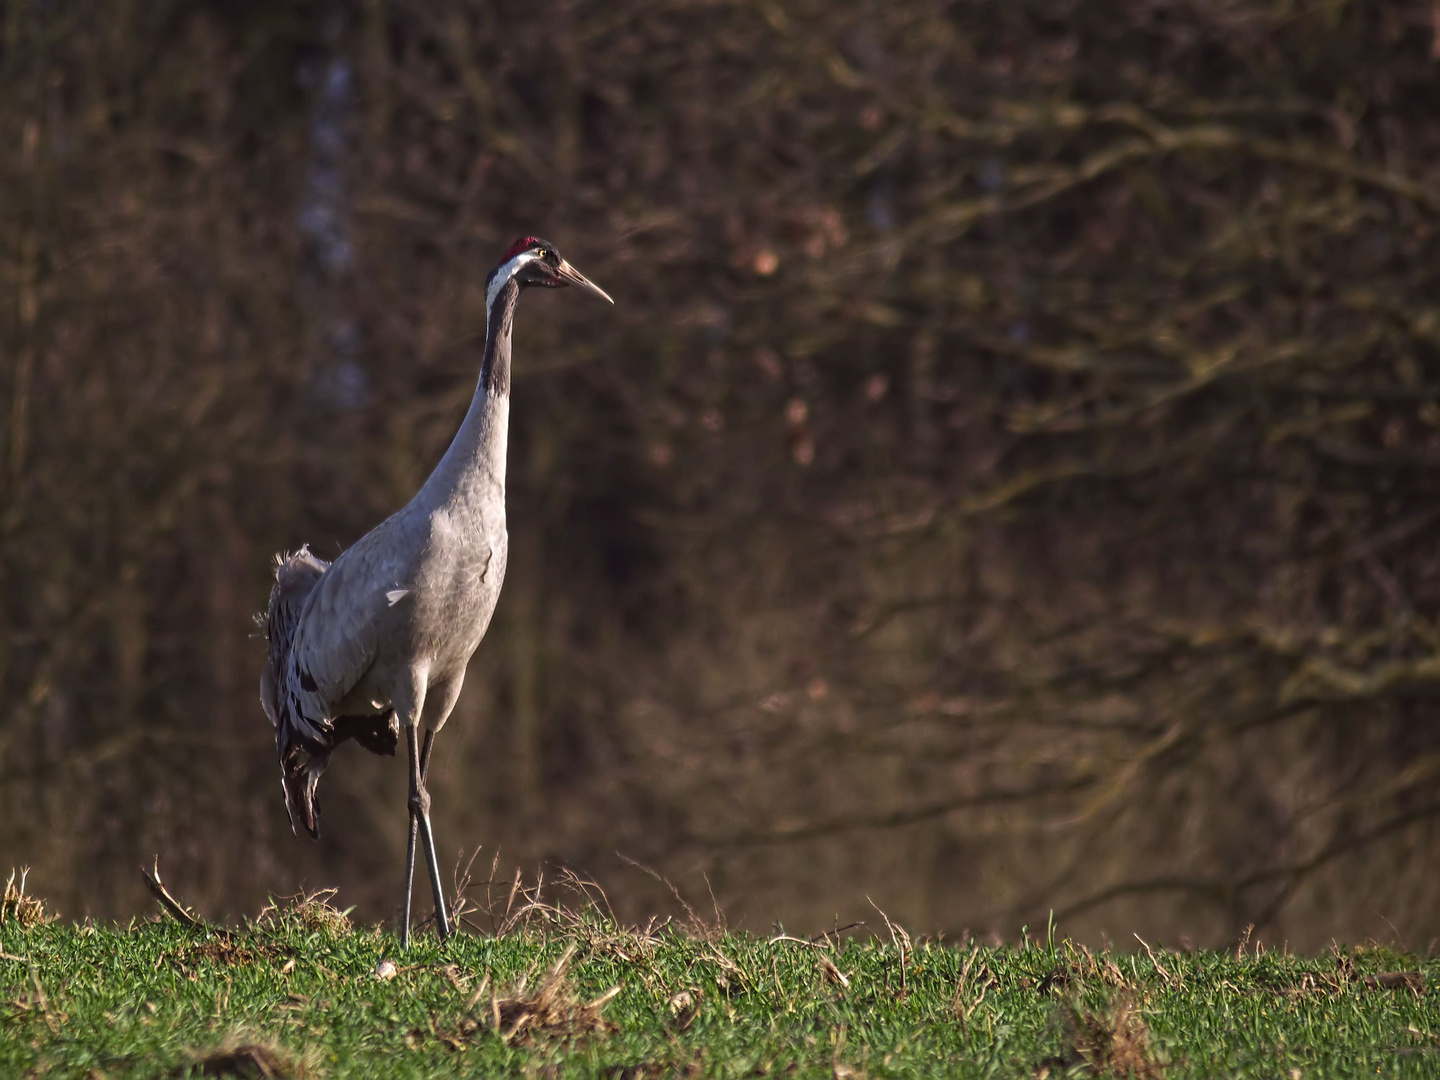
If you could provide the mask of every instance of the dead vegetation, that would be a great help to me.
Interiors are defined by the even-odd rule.
[[[323,888],[308,892],[301,892],[289,896],[271,899],[256,916],[256,925],[261,926],[297,925],[305,929],[334,934],[348,933],[352,928],[351,915],[353,908],[339,909],[332,902],[339,891],[334,888]]]
[[[1393,990],[1407,990],[1418,996],[1424,994],[1426,987],[1426,981],[1423,973],[1410,971],[1397,971],[1395,972],[1386,972],[1364,977],[1363,982],[1368,989]]]
[[[1076,1003],[1062,1008],[1060,1019],[1066,1050],[1062,1056],[1042,1063],[1035,1071],[1036,1080],[1042,1080],[1083,1064],[1088,1075],[1116,1080],[1161,1080],[1165,1074],[1165,1066],[1156,1051],[1137,998],[1128,990],[1116,994],[1108,1007],[1098,1010],[1088,1009]]]
[[[463,871],[456,872],[455,902],[456,922],[499,938],[518,933],[558,934],[580,944],[585,955],[607,954],[629,964],[647,961],[661,943],[663,933],[672,927],[705,941],[717,936],[716,924],[699,919],[672,884],[666,883],[688,914],[685,920],[678,923],[667,917],[651,916],[643,926],[626,926],[617,918],[602,886],[567,867],[560,868],[552,881],[541,870],[528,884],[518,869],[508,880],[497,880],[499,853],[494,854],[483,900],[472,899],[468,893],[477,884],[472,877],[473,854]]]
[[[320,1074],[306,1059],[275,1043],[248,1037],[233,1036],[219,1047],[196,1055],[195,1065],[201,1076],[241,1080],[310,1080]]]
[[[26,890],[28,867],[17,870],[12,869],[5,885],[3,895],[0,899],[0,924],[13,923],[25,930],[52,920],[55,916],[47,912],[44,903],[40,898],[30,895]]]
[[[1412,970],[1403,970],[1361,973],[1350,955],[1335,949],[1335,968],[1333,974],[1326,974],[1317,979],[1307,976],[1298,991],[1302,992],[1310,987],[1337,994],[1360,988],[1373,991],[1408,991],[1418,996],[1425,993],[1427,983],[1423,972]]]
[[[492,1032],[505,1042],[529,1045],[541,1040],[574,1040],[585,1036],[604,1034],[615,1030],[615,1026],[604,1018],[603,1009],[623,989],[617,984],[593,999],[582,1001],[575,993],[568,971],[579,946],[572,941],[536,986],[533,971],[522,975],[513,985],[498,991],[486,976],[463,1010],[467,1014],[454,1031],[440,1034],[441,1040],[457,1048],[483,1030]]]
[[[569,1038],[588,1033],[601,1033],[615,1029],[602,1015],[603,1008],[622,990],[617,984],[589,1001],[579,1001],[569,983],[568,968],[579,946],[572,942],[551,968],[537,989],[528,990],[528,975],[507,992],[491,997],[490,1009],[496,1030],[505,1041],[559,1036]]]
[[[170,961],[183,971],[193,973],[217,967],[248,966],[262,960],[273,961],[288,951],[274,943],[256,939],[248,939],[243,942],[229,934],[207,936],[204,940],[188,944],[170,955]]]

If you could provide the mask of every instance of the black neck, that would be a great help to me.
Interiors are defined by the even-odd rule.
[[[480,379],[481,386],[490,394],[509,395],[511,380],[511,329],[520,290],[518,283],[512,279],[500,289],[488,314],[486,337]]]

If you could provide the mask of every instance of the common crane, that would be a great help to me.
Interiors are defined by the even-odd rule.
[[[433,740],[457,701],[468,661],[487,630],[500,593],[507,561],[505,490],[513,318],[520,293],[529,286],[582,288],[613,304],[613,300],[565,261],[549,241],[528,236],[512,245],[486,282],[487,329],[479,380],[468,411],[452,443],[423,486],[408,503],[328,564],[305,548],[279,558],[264,623],[269,655],[261,677],[260,700],[275,730],[286,808],[293,828],[319,838],[318,781],[336,747],[351,738],[372,753],[394,755],[401,727],[405,731],[409,761],[409,831],[400,945],[409,947],[413,872],[418,836],[423,839],[441,940],[451,934],[431,827],[426,779]],[[423,724],[423,747],[416,739]]]

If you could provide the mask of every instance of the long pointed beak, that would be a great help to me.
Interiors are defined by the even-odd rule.
[[[562,259],[556,272],[562,281],[590,292],[613,305],[614,301],[609,295],[593,283],[566,261]]]

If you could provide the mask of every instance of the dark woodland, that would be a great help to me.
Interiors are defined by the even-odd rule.
[[[1440,933],[1440,37],[1433,3],[1308,0],[855,0],[366,0],[59,3],[7,0],[0,26],[0,868],[16,867],[67,916],[128,917],[151,910],[138,868],[158,852],[168,881],[211,917],[237,916],[303,887],[336,886],[361,918],[393,920],[406,824],[404,763],[345,748],[323,780],[323,840],[292,837],[257,685],[273,553],[307,542],[329,559],[408,499],[447,446],[473,390],[484,331],[484,274],[517,235],[545,235],[616,300],[616,308],[528,294],[516,322],[507,582],[431,771],[437,839],[447,868],[479,849],[475,876],[578,872],[600,883],[623,919],[712,900],[735,927],[813,932],[886,913],[918,932],[1014,936],[1053,917],[1077,939],[1223,943],[1246,931],[1302,949],[1371,937],[1421,949]]]

